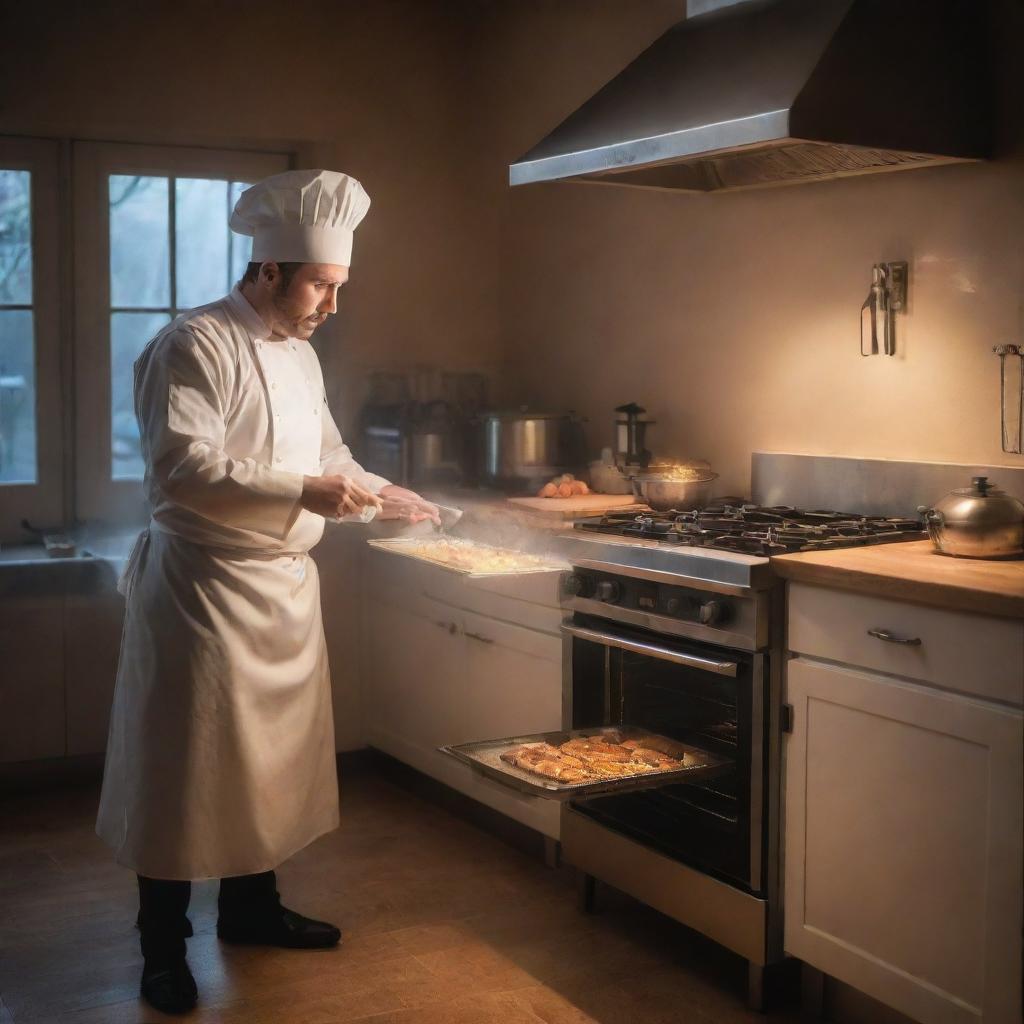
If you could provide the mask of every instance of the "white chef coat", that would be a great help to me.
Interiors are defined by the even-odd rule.
[[[389,481],[361,469],[343,442],[327,406],[319,361],[308,341],[275,339],[237,287],[227,298],[178,317],[152,340],[135,364],[135,395],[153,520],[134,548],[122,583],[128,601],[96,832],[114,848],[119,862],[149,877],[179,879],[221,877],[269,870],[339,822],[332,711],[316,566],[306,553],[322,536],[324,519],[301,508],[302,475],[344,474],[376,493]]]

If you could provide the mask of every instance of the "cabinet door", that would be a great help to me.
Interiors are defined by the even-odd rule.
[[[787,696],[794,709],[794,726],[785,748],[785,941],[786,951],[921,1022],[1007,1024],[1021,1020],[1022,834],[1022,713],[865,673],[799,658],[788,663]]]
[[[464,734],[464,702],[465,678],[461,663],[461,622],[456,611],[425,599],[418,600],[414,611],[410,605],[396,606],[374,599],[367,602],[364,613],[366,644],[366,674],[368,685],[363,689],[367,739],[371,744],[430,774],[436,774],[435,764],[442,759],[436,748]]]
[[[561,664],[562,644],[559,637],[466,612],[463,616],[465,643],[465,673],[467,685],[465,701],[465,735],[456,742],[463,742],[557,730],[561,728],[562,678]]]
[[[0,763],[64,756],[66,747],[65,724],[62,596],[58,593],[25,600],[5,600],[0,609]]]

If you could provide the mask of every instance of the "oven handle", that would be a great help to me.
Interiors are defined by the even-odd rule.
[[[570,624],[563,624],[561,628],[566,633],[576,638],[635,653],[725,676],[736,677],[738,668],[737,662],[723,661],[683,652],[660,646]]]

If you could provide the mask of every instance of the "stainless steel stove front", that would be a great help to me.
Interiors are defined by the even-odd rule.
[[[746,958],[750,965],[750,1003],[761,1005],[764,968],[782,960],[778,838],[781,729],[781,680],[780,595],[765,558],[587,540],[569,555],[574,571],[564,579],[563,725],[567,729],[629,722],[734,757],[735,771],[715,783],[664,788],[642,795],[568,802],[562,809],[562,845],[566,860],[582,871],[584,902],[593,894],[593,879],[602,880],[702,932]]]

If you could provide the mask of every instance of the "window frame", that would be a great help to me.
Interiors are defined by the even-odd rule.
[[[36,482],[0,484],[0,542],[26,542],[28,538],[20,523],[25,519],[38,528],[60,528],[68,509],[65,477],[70,455],[65,444],[67,422],[66,403],[62,402],[64,354],[62,344],[65,279],[61,258],[61,147],[56,140],[0,136],[0,167],[31,172],[32,305],[35,376]]]
[[[111,355],[110,314],[112,310],[110,276],[109,174],[125,174],[255,181],[290,168],[292,162],[288,153],[191,148],[75,141],[72,148],[74,237],[75,329],[75,511],[79,519],[120,524],[144,522],[149,516],[141,481],[112,479],[111,424]],[[169,254],[173,266],[176,255],[172,243]],[[169,242],[175,239],[172,225]]]

